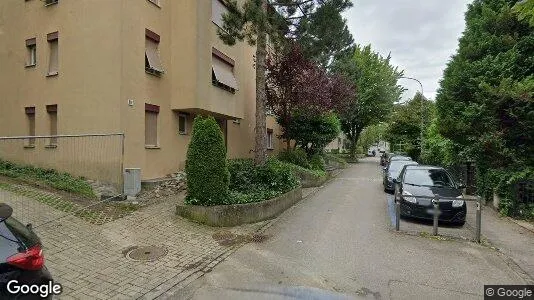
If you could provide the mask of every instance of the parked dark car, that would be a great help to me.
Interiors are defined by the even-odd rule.
[[[383,179],[383,183],[384,191],[387,192],[393,193],[395,187],[394,184],[393,179],[398,177],[404,166],[409,165],[418,165],[418,163],[410,160],[395,160],[390,163],[388,167],[384,168]]]
[[[48,284],[52,279],[51,275],[44,264],[44,258],[41,246],[41,242],[37,235],[31,230],[31,226],[25,226],[11,216],[13,211],[9,205],[0,202],[0,299],[43,299],[36,295],[10,295],[7,291],[7,283],[12,280],[17,280],[19,285],[29,285]]]
[[[410,161],[412,160],[411,157],[406,156],[402,155],[395,154],[390,157],[389,158],[386,162],[385,167],[387,168],[392,161]]]
[[[390,157],[394,155],[394,153],[391,153],[383,152],[380,159],[380,164],[381,166],[385,166],[388,161]]]
[[[395,200],[400,202],[400,209],[401,217],[409,217],[429,220],[433,219],[433,210],[432,199],[426,198],[419,198],[416,196],[424,196],[432,197],[436,195],[443,197],[454,198],[462,198],[462,190],[464,186],[455,182],[450,174],[444,169],[440,167],[419,165],[417,166],[406,166],[395,180]],[[466,211],[466,204],[464,200],[447,200],[443,199],[439,201],[438,206],[440,213],[438,220],[445,222],[454,223],[461,226],[465,223]]]

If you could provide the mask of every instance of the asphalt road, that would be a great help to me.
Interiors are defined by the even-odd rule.
[[[283,214],[266,233],[270,237],[262,243],[248,244],[238,250],[210,272],[187,287],[175,293],[173,297],[189,299],[263,299],[284,299],[294,287],[310,287],[342,293],[355,298],[376,299],[482,299],[484,284],[525,284],[523,277],[514,271],[501,254],[487,247],[464,241],[445,241],[399,233],[390,230],[386,196],[382,190],[378,159],[367,158],[345,170],[336,179]],[[303,298],[311,299],[311,295],[300,292]],[[262,294],[266,290],[272,294]]]

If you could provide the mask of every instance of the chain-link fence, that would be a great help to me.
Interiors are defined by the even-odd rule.
[[[76,216],[92,223],[102,223],[114,218],[114,211],[104,206],[106,200],[113,199],[123,193],[123,172],[124,134],[86,134],[77,135],[0,137],[0,201],[12,205],[14,217],[25,223],[31,223],[36,227],[69,216]]]

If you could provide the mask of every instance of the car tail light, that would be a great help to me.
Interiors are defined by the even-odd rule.
[[[44,264],[44,258],[41,247],[39,245],[35,245],[24,252],[16,254],[12,256],[7,259],[7,263],[16,267],[27,270],[38,270],[42,268]]]

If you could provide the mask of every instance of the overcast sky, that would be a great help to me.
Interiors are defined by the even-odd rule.
[[[446,64],[457,48],[458,40],[464,29],[464,14],[471,0],[426,0],[422,1],[410,0],[353,0],[354,7],[343,14],[348,21],[348,26],[356,42],[363,45],[371,44],[373,49],[386,57],[391,51],[392,63],[404,71],[405,76],[416,78],[422,82],[425,96],[434,100],[439,82]],[[420,89],[418,82],[402,79],[398,82],[409,90],[403,95],[404,99],[411,97]]]

